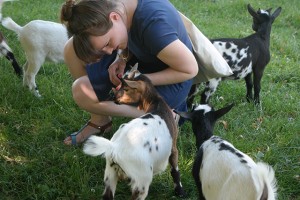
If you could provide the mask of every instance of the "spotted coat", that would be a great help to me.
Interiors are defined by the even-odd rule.
[[[146,198],[148,194],[149,187],[152,181],[153,176],[165,170],[169,162],[174,185],[174,191],[177,196],[184,196],[185,194],[180,179],[180,174],[178,166],[178,152],[176,144],[178,132],[173,115],[171,110],[164,100],[159,96],[151,82],[146,76],[133,74],[129,73],[128,79],[121,79],[122,85],[115,95],[115,102],[118,104],[124,104],[135,105],[147,114],[134,119],[125,124],[122,124],[110,140],[106,139],[102,137],[92,136],[88,139],[84,146],[84,153],[94,156],[101,155],[106,158],[106,165],[104,178],[105,186],[105,190],[103,195],[103,199],[114,199],[114,196],[118,180],[128,178],[130,182],[132,194],[131,199],[142,200]]]
[[[250,200],[272,200],[276,199],[276,181],[272,167],[264,163],[260,162],[256,163],[247,155],[233,146],[231,143],[217,136],[212,135],[215,122],[232,108],[233,104],[215,111],[213,108],[208,105],[199,105],[190,112],[178,112],[178,114],[192,122],[192,127],[196,140],[197,151],[192,171],[193,175],[199,194],[199,200],[233,200],[237,199]]]
[[[253,8],[248,4],[248,10],[253,18],[253,23],[252,27],[255,33],[247,37],[238,39],[234,38],[223,38],[210,40],[226,61],[234,73],[227,77],[210,79],[205,85],[205,88],[201,95],[201,99],[200,103],[203,104],[208,103],[210,98],[216,90],[221,80],[231,79],[232,80],[245,79],[247,92],[246,93],[246,98],[249,102],[254,99],[256,105],[260,103],[260,97],[261,81],[265,67],[266,67],[270,60],[270,36],[272,24],[281,11],[280,7],[275,10],[273,14],[271,14],[271,9],[265,10],[260,9],[255,12]],[[201,83],[196,85],[193,85],[190,91],[188,101],[188,106],[191,107],[195,96],[200,89]],[[254,89],[254,98],[253,97],[253,91]]]

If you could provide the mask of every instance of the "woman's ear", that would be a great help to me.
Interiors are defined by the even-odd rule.
[[[119,20],[121,17],[119,13],[115,12],[111,12],[109,15],[109,18],[113,21]]]

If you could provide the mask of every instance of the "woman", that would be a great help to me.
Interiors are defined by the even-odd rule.
[[[63,6],[61,12],[61,20],[66,26],[72,36],[66,44],[64,51],[65,62],[72,76],[75,80],[72,87],[73,97],[77,105],[91,114],[90,121],[77,132],[73,133],[64,140],[65,145],[80,144],[93,134],[103,134],[111,129],[111,116],[138,117],[145,113],[129,105],[118,105],[109,100],[109,91],[120,84],[119,76],[123,74],[128,60],[136,60],[139,64],[139,71],[147,76],[155,86],[157,90],[172,109],[186,110],[186,98],[192,84],[192,78],[198,73],[198,66],[192,52],[192,46],[180,17],[175,7],[167,0],[81,0],[76,3],[72,0],[68,0]],[[120,56],[117,56],[117,50],[123,50]]]

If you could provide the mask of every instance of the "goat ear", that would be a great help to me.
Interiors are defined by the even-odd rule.
[[[132,79],[141,75],[141,74],[138,70],[138,63],[136,63],[130,70],[128,73],[128,79]]]
[[[141,84],[137,81],[124,80],[127,85],[131,88],[138,89],[141,87]]]
[[[138,63],[136,63],[132,68],[131,70],[133,71],[137,71],[138,69]]]
[[[126,78],[130,79],[133,79],[135,76],[135,71],[132,71],[132,70],[128,73],[128,77]]]
[[[250,4],[248,4],[247,7],[248,11],[251,15],[252,16],[256,18],[258,17],[258,15],[256,11],[252,8]]]
[[[278,7],[274,12],[272,15],[273,21],[274,21],[276,17],[278,17],[281,12],[281,7]]]
[[[191,121],[193,114],[190,112],[183,112],[174,110],[174,112],[178,114],[179,115],[181,116],[179,117],[183,117],[183,118]]]
[[[128,74],[128,79],[133,79],[141,75],[141,73],[137,70],[135,70],[129,73]]]
[[[271,13],[272,9],[273,8],[270,8],[266,10],[268,13]]]
[[[233,103],[225,107],[218,110],[214,111],[214,119],[216,120],[223,116],[224,115],[228,112],[230,111],[234,104]]]

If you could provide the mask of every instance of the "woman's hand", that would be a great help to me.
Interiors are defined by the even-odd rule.
[[[118,78],[123,76],[126,65],[126,63],[123,59],[119,58],[117,60],[110,65],[108,69],[110,81],[116,86],[120,85],[121,83],[120,79]]]

